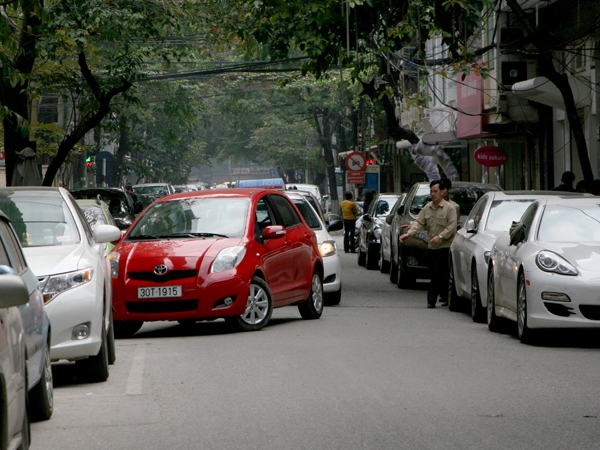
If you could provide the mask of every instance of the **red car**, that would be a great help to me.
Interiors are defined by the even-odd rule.
[[[277,191],[260,189],[224,189],[188,192],[166,196],[156,201],[138,217],[109,256],[112,265],[114,326],[117,337],[131,336],[140,329],[144,321],[174,320],[187,324],[200,320],[223,318],[238,329],[250,331],[262,329],[268,322],[274,307],[297,305],[303,319],[318,319],[323,312],[323,296],[322,287],[323,265],[314,232],[309,228],[292,202],[283,194]]]

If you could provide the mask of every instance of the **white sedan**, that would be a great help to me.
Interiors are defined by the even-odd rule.
[[[490,251],[498,236],[508,231],[513,221],[518,221],[525,211],[537,198],[541,198],[545,195],[553,197],[564,195],[582,196],[582,194],[550,191],[490,191],[480,198],[471,211],[465,222],[464,226],[459,229],[450,249],[449,264],[449,309],[455,311],[459,309],[460,297],[470,299],[472,320],[476,322],[485,322],[486,318],[487,296],[487,276]]]
[[[600,328],[600,223],[600,200],[596,197],[565,197],[542,197],[527,208],[520,220],[512,225],[509,232],[500,236],[492,246],[488,276],[487,320],[489,329],[495,332],[498,328],[498,316],[517,322],[518,336],[522,342],[529,342],[538,328]]]
[[[99,253],[95,244],[119,240],[121,233],[117,227],[109,225],[99,225],[92,231],[78,206],[67,190],[60,188],[38,187],[11,187],[0,189],[0,207],[10,218],[30,267],[37,276],[45,304],[44,308],[52,324],[50,357],[53,361],[64,360],[75,361],[79,376],[88,381],[105,381],[108,377],[108,365],[115,361],[115,351],[111,309],[112,301],[112,288],[110,266],[107,258]]]
[[[340,230],[344,227],[342,220],[332,221],[327,226],[322,217],[314,208],[303,193],[295,191],[284,191],[299,210],[305,222],[315,233],[321,256],[323,260],[323,283],[324,301],[326,305],[336,305],[340,303],[342,291],[341,274],[341,260],[338,252],[336,242],[328,232]]]

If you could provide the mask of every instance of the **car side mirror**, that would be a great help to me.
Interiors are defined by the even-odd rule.
[[[334,231],[338,231],[343,229],[343,221],[341,220],[333,220],[330,218],[329,224],[327,228],[327,229],[329,232]]]
[[[477,228],[473,219],[469,219],[466,224],[465,228],[467,233],[476,234],[477,232]]]
[[[365,214],[364,216],[363,214],[362,220],[366,222],[372,222],[372,218],[367,214]]]
[[[144,208],[144,207],[141,201],[136,201],[134,205],[134,214],[138,214],[142,212]]]
[[[521,222],[515,222],[513,221],[509,231],[510,241],[510,246],[516,245],[521,242],[525,240],[526,235],[525,231],[525,225]]]
[[[280,225],[270,225],[272,226],[268,226],[263,230],[262,237],[262,238],[266,240],[271,239],[275,239],[285,237],[286,233],[285,227],[284,227]]]
[[[29,300],[29,293],[25,283],[21,277],[17,275],[11,274],[9,270],[6,275],[0,275],[0,308],[7,308],[15,306],[20,306],[26,304]],[[7,268],[12,270],[10,267],[2,266]]]
[[[97,243],[103,243],[112,242],[121,239],[121,231],[117,227],[112,225],[100,224],[95,227],[93,232],[94,236],[94,241]]]

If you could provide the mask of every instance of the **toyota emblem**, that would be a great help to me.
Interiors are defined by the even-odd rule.
[[[153,270],[156,275],[163,275],[167,273],[168,269],[166,265],[162,264],[155,266],[154,270]]]

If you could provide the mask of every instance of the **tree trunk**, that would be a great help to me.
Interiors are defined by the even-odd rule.
[[[337,193],[337,189],[335,169],[335,162],[333,156],[333,150],[331,140],[333,131],[337,128],[340,118],[339,116],[334,119],[334,123],[332,123],[332,113],[327,107],[322,110],[315,109],[313,113],[315,120],[316,126],[319,136],[319,140],[323,150],[323,156],[326,166],[326,170],[328,179],[331,207],[331,211],[339,215],[340,210],[339,199]]]
[[[114,169],[114,181],[118,187],[121,185],[124,177],[124,171],[123,162],[125,157],[129,152],[129,131],[127,121],[127,117],[123,114],[118,116],[119,128],[119,142],[118,147],[115,153]]]

